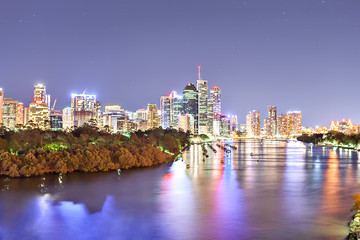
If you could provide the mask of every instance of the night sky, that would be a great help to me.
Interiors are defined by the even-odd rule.
[[[245,116],[250,110],[259,109],[263,120],[268,105],[278,105],[278,114],[291,110],[302,110],[304,126],[324,125],[329,127],[330,121],[351,118],[360,125],[359,93],[360,87],[360,0],[245,0],[241,1],[211,0],[106,0],[102,1],[82,0],[22,0],[0,0],[0,85],[5,91],[5,96],[22,101],[27,107],[32,99],[34,82],[46,83],[48,94],[58,99],[57,110],[69,105],[72,92],[81,93],[87,88],[87,93],[95,93],[102,104],[120,104],[123,108],[133,111],[139,108],[145,108],[148,102],[159,104],[160,96],[169,94],[173,89],[181,93],[187,82],[195,82],[197,78],[197,65],[202,65],[202,77],[209,81],[210,87],[217,85],[222,89],[222,106],[224,114],[238,114],[240,124],[245,122]]]

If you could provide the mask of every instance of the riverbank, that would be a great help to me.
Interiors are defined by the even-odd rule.
[[[24,177],[37,176],[52,173],[93,172],[104,172],[113,170],[155,166],[161,164],[174,160],[179,154],[181,149],[188,144],[188,137],[186,133],[172,130],[155,129],[143,132],[139,131],[131,134],[130,137],[119,134],[112,134],[84,126],[69,133],[65,132],[57,132],[34,130],[27,130],[19,132],[2,132],[0,140],[0,175],[15,177]]]
[[[346,239],[351,240],[358,240],[360,236],[360,212],[358,211],[353,217],[349,224],[349,233]]]

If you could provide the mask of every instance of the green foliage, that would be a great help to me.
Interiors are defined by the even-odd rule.
[[[129,137],[119,134],[111,134],[106,131],[101,131],[90,126],[83,126],[76,129],[69,133],[60,131],[41,131],[37,129],[14,132],[5,130],[0,133],[0,175],[5,175],[13,177],[26,176],[35,176],[50,173],[67,173],[75,171],[91,172],[115,170],[120,168],[125,169],[135,167],[147,167],[163,163],[179,154],[181,149],[189,143],[189,134],[171,129],[165,130],[161,129],[154,129],[144,132],[140,131],[130,134]]]

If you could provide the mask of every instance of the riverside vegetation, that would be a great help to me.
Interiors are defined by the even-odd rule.
[[[0,175],[15,177],[23,177],[36,176],[51,173],[69,173],[77,171],[84,172],[90,172],[107,171],[119,169],[126,169],[136,167],[147,167],[161,164],[173,159],[180,153],[181,149],[189,144],[189,133],[172,129],[154,129],[143,132],[139,131],[131,133],[127,136],[119,134],[112,134],[105,131],[100,131],[89,126],[77,127],[73,132],[53,131],[42,131],[38,129],[24,130],[16,132],[0,128]]]
[[[355,134],[347,135],[343,133],[330,131],[326,134],[316,134],[310,135],[304,134],[297,138],[297,140],[307,143],[319,144],[320,145],[333,146],[346,148],[353,149],[357,149],[360,144],[360,134]]]

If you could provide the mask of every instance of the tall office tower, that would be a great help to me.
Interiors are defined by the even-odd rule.
[[[247,136],[250,137],[259,137],[260,135],[260,115],[259,111],[255,110],[254,110],[247,114],[246,121],[247,119]]]
[[[208,124],[207,122],[208,128],[208,133],[212,135],[214,134],[213,129],[214,119],[213,104],[213,100],[210,98],[209,97],[207,104],[207,116]]]
[[[208,93],[208,83],[207,81],[202,79],[201,76],[201,68],[202,67],[198,66],[198,78],[197,82],[198,100],[198,133],[201,134],[207,134],[208,132],[208,111],[207,107]]]
[[[272,120],[269,121],[271,132],[270,129],[267,135],[270,136],[276,136],[277,126],[276,127],[277,113],[277,107],[275,106],[268,106],[268,118]]]
[[[162,96],[160,100],[160,104],[161,118],[161,127],[164,129],[166,129],[170,127],[170,117],[171,113],[170,104],[170,97],[168,96]]]
[[[63,109],[62,114],[62,128],[65,130],[71,130],[74,126],[74,116],[73,112],[74,112],[72,108],[71,107],[67,107]]]
[[[170,122],[169,120],[170,127],[175,128],[177,129],[178,125],[178,118],[183,110],[182,97],[179,96],[176,91],[172,91],[169,96],[170,100]]]
[[[2,88],[0,88],[0,128],[2,124],[2,117],[3,119],[2,115],[3,117],[2,111],[3,113],[3,106],[2,108],[3,104],[4,96],[4,92]]]
[[[34,98],[33,102],[37,102],[39,103],[41,102],[46,103],[46,89],[45,85],[41,84],[36,84],[34,87]]]
[[[273,137],[274,136],[273,133],[273,125],[274,127],[273,119],[269,118],[265,118],[264,121],[264,132],[265,136],[269,137]]]
[[[63,122],[62,118],[63,116],[61,110],[51,110],[50,113],[50,128],[53,130],[59,130],[63,128]]]
[[[96,95],[78,94],[72,94],[71,107],[73,108],[74,118],[74,126],[81,126],[86,123],[87,124],[91,122],[91,120],[93,120],[95,116]]]
[[[191,126],[192,129],[194,129],[194,133],[198,135],[198,92],[193,84],[189,83],[188,83],[184,89],[183,92],[183,112],[186,114],[192,115],[192,117],[194,120],[194,126]]]
[[[292,112],[287,112],[288,123],[288,127],[289,135],[294,136],[298,136],[302,134],[302,113],[299,111],[290,111]]]
[[[178,118],[178,129],[184,131],[184,132],[191,131],[189,132],[194,133],[194,119],[192,115],[188,114],[183,114],[185,115],[180,115]]]
[[[222,115],[221,114],[221,91],[219,87],[216,86],[210,89],[210,99],[212,99],[213,103],[213,108],[214,114]]]
[[[230,130],[231,132],[235,132],[238,131],[239,127],[238,129],[238,124],[237,115],[231,115],[230,118]]]
[[[289,135],[288,126],[288,119],[287,115],[278,115],[277,118],[277,136],[281,137],[285,137]]]
[[[160,126],[160,117],[158,115],[158,109],[156,104],[151,104],[149,103],[147,107],[147,116],[148,128],[150,129],[159,128]]]

